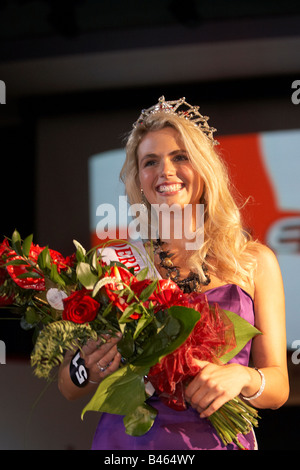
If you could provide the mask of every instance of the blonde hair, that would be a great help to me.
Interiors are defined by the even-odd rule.
[[[209,270],[220,279],[227,282],[238,281],[237,283],[242,285],[253,281],[253,273],[256,266],[255,259],[251,248],[255,243],[243,229],[240,211],[232,194],[232,187],[226,166],[206,136],[191,122],[174,114],[154,113],[143,120],[129,135],[126,147],[126,158],[120,176],[125,185],[125,190],[131,204],[141,203],[141,196],[139,178],[138,158],[137,153],[139,145],[143,138],[148,132],[160,130],[166,127],[173,127],[179,134],[185,149],[188,153],[191,164],[204,182],[204,189],[200,202],[205,205],[204,220],[204,242],[200,249],[191,255],[189,262],[190,268],[199,273],[202,279],[206,279],[201,266],[204,261]]]

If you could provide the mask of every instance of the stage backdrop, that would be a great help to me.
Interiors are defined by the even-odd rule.
[[[284,130],[259,133],[218,137],[219,144],[218,151],[227,163],[240,202],[248,201],[242,210],[245,227],[253,236],[269,246],[276,254],[282,271],[286,296],[287,330],[288,347],[293,349],[293,342],[300,339],[300,311],[297,296],[299,290],[300,254],[300,192],[299,188],[300,172],[300,130]],[[123,185],[119,180],[119,175],[124,158],[124,149],[117,149],[90,156],[89,163],[90,228],[92,243],[95,247],[107,234],[111,239],[119,235],[124,236],[131,219],[125,202]],[[106,168],[110,168],[109,174]]]

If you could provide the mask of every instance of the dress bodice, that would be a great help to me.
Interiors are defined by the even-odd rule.
[[[205,293],[210,304],[218,303],[221,308],[235,313],[247,321],[252,325],[254,325],[254,305],[253,300],[249,294],[239,286],[235,284],[226,284],[209,290],[208,289]],[[248,365],[251,346],[251,340],[245,346],[230,362],[239,363],[244,365]]]

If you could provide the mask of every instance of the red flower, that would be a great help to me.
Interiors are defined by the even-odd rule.
[[[8,273],[16,284],[20,287],[24,289],[31,289],[40,291],[45,289],[45,282],[44,278],[40,277],[36,278],[33,277],[19,278],[20,274],[28,273],[28,269],[29,265],[24,261],[24,264],[18,265],[8,265],[6,268]],[[20,260],[23,258],[17,255],[8,259],[11,261]],[[33,268],[32,272],[38,273],[38,271]]]
[[[9,295],[3,294],[5,295],[0,295],[0,306],[12,305],[14,303],[15,297],[13,294]],[[6,268],[0,268],[0,286],[4,284],[5,280],[9,277],[5,269]],[[1,264],[1,260],[0,262]]]
[[[30,266],[24,260],[24,264],[18,265],[9,265],[6,267],[7,271],[15,283],[20,287],[24,289],[29,289],[36,290],[40,291],[45,290],[45,281],[43,277],[33,277],[19,278],[20,275],[29,272],[28,269]],[[64,258],[60,253],[49,248],[49,252],[52,263],[56,264],[58,272],[65,270],[72,265],[73,261],[73,257]],[[41,247],[32,243],[28,256],[30,260],[36,263],[38,259],[39,254],[43,251],[45,247]],[[9,261],[20,260],[23,258],[15,254],[14,250],[9,250]],[[42,275],[38,270],[32,268],[32,272]],[[1,256],[1,250],[0,253]]]
[[[58,252],[54,250],[50,249],[49,248],[49,253],[52,261],[57,267],[58,272],[65,270],[70,266],[72,261],[72,257],[69,257],[65,258]],[[37,261],[38,259],[39,254],[46,248],[41,246],[32,244],[30,250],[29,254],[29,258],[33,260],[33,261]]]
[[[119,282],[118,286],[118,281],[106,285],[105,288],[109,298],[122,312],[132,303],[136,301],[133,299],[129,302],[127,302],[127,296],[119,297],[117,293],[111,291],[115,291],[123,289],[123,283],[128,285],[130,284],[131,289],[136,295],[139,298],[141,294],[153,281],[149,279],[138,281],[135,276],[126,269],[121,267],[113,267],[110,274],[107,271],[106,276],[114,276]],[[156,311],[170,307],[173,305],[181,305],[181,302],[184,298],[184,294],[174,281],[160,279],[155,290],[143,304],[148,309],[150,301],[151,301]],[[141,314],[135,313],[129,316],[134,320],[139,318]]]
[[[89,295],[87,290],[83,289],[84,290],[76,291],[67,298],[63,300],[64,306],[64,310],[62,316],[64,320],[72,321],[72,322],[81,324],[93,321],[96,318],[100,305],[98,302]]]
[[[162,279],[158,281],[158,287],[153,294],[153,300],[156,304],[158,308],[168,308],[174,305],[181,305],[185,297],[182,291],[175,282],[169,279],[167,280]]]
[[[1,259],[3,255],[3,254],[7,253],[6,254],[10,252],[10,247],[7,239],[3,239],[5,240],[0,244],[0,265],[1,263]]]
[[[110,273],[106,270],[105,277],[114,277],[116,280],[113,282],[105,285],[105,290],[109,299],[122,311],[123,311],[127,308],[128,304],[125,296],[119,297],[117,293],[112,291],[117,291],[123,289],[123,283],[127,285],[131,284],[131,288],[134,283],[138,282],[135,276],[131,272],[126,269],[122,267],[113,266]]]

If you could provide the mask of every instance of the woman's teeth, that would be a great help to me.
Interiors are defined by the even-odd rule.
[[[183,188],[184,185],[182,184],[170,184],[168,185],[162,185],[158,186],[157,191],[161,193],[166,192],[174,192],[179,190]]]

